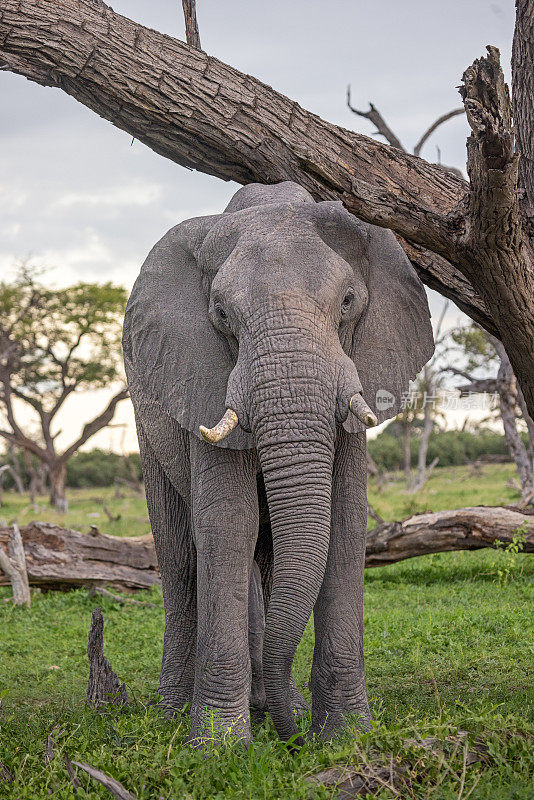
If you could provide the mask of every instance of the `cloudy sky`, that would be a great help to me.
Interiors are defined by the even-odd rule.
[[[499,47],[508,79],[514,16],[514,0],[404,0],[384,0],[373,5],[365,0],[246,0],[197,0],[202,47],[209,53],[267,83],[328,120],[369,135],[374,127],[345,108],[346,84],[351,83],[353,104],[363,109],[370,100],[379,108],[406,147],[411,149],[423,131],[437,116],[460,105],[457,89],[463,70],[491,44]],[[18,76],[0,72],[0,274],[8,274],[17,260],[27,258],[50,269],[47,280],[60,284],[78,280],[112,280],[130,287],[149,248],[169,227],[190,216],[219,212],[238,186],[175,165],[156,154],[58,90],[40,87]],[[115,0],[113,9],[143,24],[184,39],[181,0]],[[440,149],[441,162],[464,169],[467,126],[462,116],[445,124],[429,141],[421,155],[435,162]],[[61,422],[65,442],[75,432],[83,414],[93,414],[104,397],[72,399]],[[95,436],[94,445],[118,447],[119,430]],[[118,420],[130,422],[128,403],[124,403]],[[437,296],[432,296],[431,311],[438,313],[443,301]],[[453,308],[448,315],[451,325],[461,315]],[[130,449],[136,445],[131,430],[125,441]]]

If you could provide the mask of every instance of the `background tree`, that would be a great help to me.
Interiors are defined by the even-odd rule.
[[[122,378],[120,339],[122,318],[127,298],[126,290],[110,283],[98,284],[81,282],[65,288],[49,289],[40,284],[34,271],[23,266],[14,282],[0,282],[0,408],[5,419],[5,427],[0,428],[0,437],[46,464],[50,485],[50,501],[61,511],[67,511],[65,488],[65,466],[69,458],[96,433],[111,422],[118,402],[129,396],[124,384],[113,396],[104,410],[85,425],[79,437],[59,453],[55,442],[60,430],[54,429],[55,418],[68,397],[76,391],[107,387]],[[29,425],[20,421],[23,407],[27,419],[30,408],[39,423],[37,433],[31,433]]]
[[[457,351],[467,360],[464,369],[449,365],[448,370],[458,376],[465,378],[469,383],[458,386],[461,396],[477,393],[497,394],[499,399],[498,411],[502,423],[507,447],[511,458],[516,464],[520,484],[521,498],[520,505],[527,505],[534,497],[533,473],[534,433],[534,422],[528,413],[524,399],[505,349],[501,342],[476,325],[460,327],[450,335],[457,346]],[[523,441],[518,424],[526,426],[528,433],[528,447]]]

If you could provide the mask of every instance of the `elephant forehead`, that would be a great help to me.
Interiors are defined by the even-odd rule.
[[[345,268],[317,227],[317,215],[312,212],[315,205],[304,204],[286,204],[257,206],[221,216],[204,240],[199,258],[202,271],[214,275],[224,263],[226,272],[240,274],[254,273],[290,279],[293,266],[299,274],[305,273],[308,266],[310,277],[317,273],[317,265],[322,264],[321,278],[325,279],[325,268],[330,262],[342,272]]]

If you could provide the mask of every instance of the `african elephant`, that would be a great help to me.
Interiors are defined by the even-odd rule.
[[[351,713],[369,718],[364,672],[362,628],[362,599],[366,520],[366,427],[396,415],[409,382],[434,353],[426,293],[393,233],[358,221],[338,202],[315,202],[308,192],[291,181],[268,186],[252,184],[238,190],[222,214],[188,220],[171,229],[151,251],[136,282],[126,310],[123,344],[128,381],[135,410],[150,518],[161,572],[165,611],[165,631],[160,693],[167,708],[178,708],[191,701],[191,741],[198,741],[208,724],[250,739],[249,702],[268,709],[283,740],[297,733],[294,711],[304,707],[290,672],[295,651],[313,609],[316,640],[311,673],[312,731],[329,738]]]

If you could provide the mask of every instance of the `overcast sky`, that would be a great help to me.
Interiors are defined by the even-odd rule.
[[[491,44],[499,46],[507,79],[514,19],[514,0],[416,0],[369,2],[365,0],[246,0],[197,0],[199,26],[203,49],[244,72],[252,74],[328,120],[370,135],[374,127],[345,108],[346,84],[351,83],[353,104],[363,109],[372,100],[408,149],[437,116],[460,105],[457,87],[464,69]],[[59,90],[39,86],[3,71],[0,75],[0,273],[8,273],[17,259],[31,257],[36,264],[50,266],[49,281],[63,284],[77,280],[113,280],[130,287],[148,250],[168,228],[187,217],[220,212],[238,186],[172,164],[99,117]],[[181,0],[115,0],[113,9],[143,24],[179,38],[184,38]],[[467,125],[463,116],[446,123],[429,141],[421,155],[435,161],[439,146],[442,162],[464,169]],[[117,441],[104,433],[92,442],[104,446]],[[75,428],[75,422],[63,421],[67,437]],[[433,296],[430,307],[436,314],[442,301]],[[450,311],[451,322],[460,312]],[[120,418],[129,417],[126,408]]]

